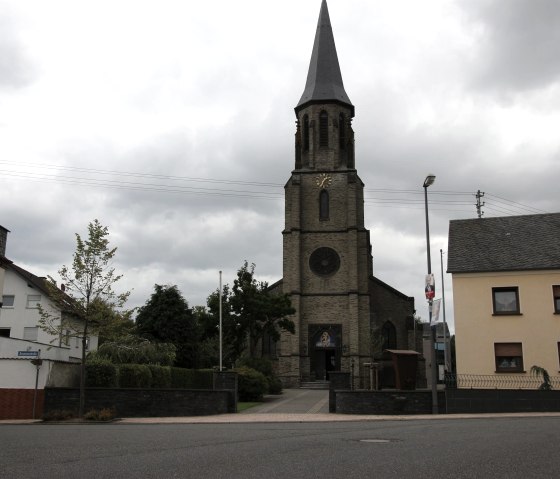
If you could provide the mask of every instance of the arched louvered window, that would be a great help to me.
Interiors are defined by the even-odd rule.
[[[329,219],[329,195],[327,190],[323,189],[320,193],[319,198],[319,218],[322,222]]]
[[[320,114],[319,119],[319,147],[328,147],[328,116],[327,112],[323,110]]]
[[[383,344],[383,351],[387,349],[397,349],[397,336],[396,329],[392,322],[386,321],[382,328]]]
[[[343,113],[340,113],[339,118],[339,146],[341,150],[344,150],[346,146],[346,125],[345,118]]]
[[[308,115],[304,115],[303,122],[303,151],[309,151],[309,143],[310,145],[309,138],[310,138],[309,131],[309,119]]]

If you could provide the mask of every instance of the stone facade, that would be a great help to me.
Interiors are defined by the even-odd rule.
[[[407,341],[407,318],[412,318],[414,310],[413,300],[374,279],[370,235],[364,224],[364,186],[355,167],[353,119],[354,108],[344,90],[326,4],[323,1],[305,91],[296,108],[297,126],[295,137],[295,165],[285,186],[285,227],[283,231],[283,279],[272,288],[289,295],[296,312],[292,318],[297,328],[295,334],[284,333],[276,349],[278,357],[277,372],[285,386],[294,387],[304,381],[327,380],[331,371],[343,371],[352,374],[352,384],[363,387],[370,368],[363,365],[372,361],[372,330],[387,321],[393,322],[403,346]],[[375,314],[374,302],[380,303],[379,313]]]

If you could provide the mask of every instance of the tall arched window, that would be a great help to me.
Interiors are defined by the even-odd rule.
[[[323,189],[320,193],[319,198],[319,218],[322,222],[329,219],[329,195],[327,190]]]
[[[339,149],[344,150],[346,146],[346,129],[345,118],[343,113],[340,113],[339,118]]]
[[[383,351],[387,349],[397,349],[397,336],[396,329],[392,322],[388,321],[384,323],[382,328],[383,344]]]
[[[319,119],[319,147],[328,147],[328,116],[327,112],[323,110],[320,114]]]
[[[304,115],[303,120],[303,151],[309,151],[309,119],[308,115]]]

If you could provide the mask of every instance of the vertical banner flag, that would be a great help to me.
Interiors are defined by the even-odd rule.
[[[425,295],[427,300],[432,300],[435,296],[435,283],[434,276],[433,274],[429,274],[425,276]]]
[[[434,325],[438,323],[441,304],[441,299],[436,299],[438,300],[433,300],[432,305],[432,312],[431,321],[430,325]]]

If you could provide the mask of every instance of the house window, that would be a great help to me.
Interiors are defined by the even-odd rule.
[[[309,151],[309,147],[310,143],[309,138],[310,138],[309,129],[309,119],[308,115],[304,115],[303,122],[303,150],[305,151]]]
[[[560,314],[560,285],[554,285],[553,288],[554,307],[554,311],[556,314]]]
[[[37,341],[38,337],[38,327],[24,327],[24,333],[23,338],[24,340],[33,341]]]
[[[0,337],[5,337],[9,338],[10,336],[10,328],[0,328]]]
[[[327,112],[323,110],[320,114],[319,119],[319,147],[328,147],[328,116]]]
[[[14,306],[15,296],[13,295],[3,295],[2,298],[2,303],[1,307],[4,308],[13,308]]]
[[[27,298],[27,306],[25,306],[29,309],[36,309],[41,301],[41,295],[28,295]]]
[[[523,366],[522,343],[494,343],[495,354],[496,372],[523,372]]]
[[[493,302],[493,311],[494,315],[507,315],[520,314],[519,301],[519,293],[517,287],[502,287],[498,288],[492,288]]]
[[[329,195],[327,190],[321,190],[319,198],[320,214],[320,220],[324,221],[329,219]]]

